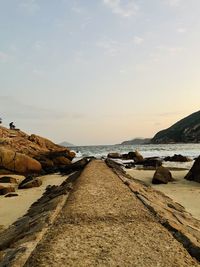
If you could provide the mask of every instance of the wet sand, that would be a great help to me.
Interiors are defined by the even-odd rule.
[[[171,171],[172,175],[175,180],[176,181],[166,184],[158,185],[154,185],[151,183],[155,170],[143,170],[129,169],[131,170],[126,170],[127,173],[133,177],[142,181],[156,189],[162,192],[186,208],[186,210],[190,213],[196,218],[200,220],[200,211],[199,207],[200,199],[200,183],[185,180],[184,178],[185,176],[188,172],[188,170],[183,170]]]

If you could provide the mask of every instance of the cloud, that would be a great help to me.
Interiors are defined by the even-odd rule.
[[[81,118],[85,115],[74,112],[72,112],[68,113],[67,111],[56,110],[44,108],[27,104],[24,103],[13,97],[9,96],[0,96],[0,100],[1,112],[0,117],[2,117],[3,121],[6,120],[11,120],[15,121],[19,120],[32,121],[34,120],[39,121],[52,121],[56,120],[73,119],[77,119]]]
[[[143,43],[144,41],[144,39],[138,36],[135,36],[133,40],[134,44],[139,45]]]
[[[4,52],[0,51],[0,62],[5,63],[7,62],[9,58],[8,54],[7,54]]]
[[[40,9],[40,7],[36,0],[21,0],[19,4],[19,9],[23,10],[26,14],[33,15]]]
[[[113,40],[101,40],[103,41],[98,41],[96,44],[97,47],[101,48],[106,52],[104,53],[110,56],[116,56],[120,51],[121,47],[119,43]]]
[[[45,43],[43,41],[39,41],[39,40],[35,42],[33,46],[34,49],[38,51],[39,51],[44,47]]]
[[[182,1],[183,0],[167,0],[167,1],[169,5],[169,6],[173,7],[177,7],[180,6],[180,5]]]
[[[187,29],[182,27],[181,27],[177,29],[177,32],[181,34],[183,34],[187,32]]]
[[[163,52],[174,55],[174,54],[178,54],[184,50],[184,48],[182,47],[176,47],[162,46],[158,46],[156,47],[159,51]]]
[[[128,1],[120,0],[103,0],[103,3],[109,8],[110,8],[113,13],[118,15],[122,17],[130,17],[136,15],[139,9],[139,7],[135,2],[135,0],[126,0]]]

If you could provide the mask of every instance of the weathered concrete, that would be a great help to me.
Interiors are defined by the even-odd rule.
[[[27,262],[26,267],[53,266],[136,266],[144,267],[167,266],[200,266],[188,253],[183,247],[155,218],[136,196],[121,181],[118,176],[101,161],[92,161],[84,170],[79,178],[62,211],[59,217],[49,230],[45,237],[35,250]]]

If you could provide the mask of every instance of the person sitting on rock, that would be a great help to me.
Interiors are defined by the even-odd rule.
[[[13,122],[12,121],[9,125],[9,126],[11,130],[15,129],[15,126]]]

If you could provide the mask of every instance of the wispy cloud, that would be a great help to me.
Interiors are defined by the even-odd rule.
[[[26,104],[13,97],[7,96],[0,96],[1,115],[3,118],[3,120],[13,119],[14,120],[26,120],[31,121],[35,120],[40,121],[50,121],[56,120],[71,119],[77,119],[81,118],[86,115],[75,112],[70,112],[58,110],[42,108],[42,107]]]
[[[139,7],[136,3],[135,0],[126,0],[128,1],[120,0],[103,0],[103,2],[107,7],[111,9],[113,13],[121,16],[122,17],[130,17],[136,15],[139,9]]]
[[[116,56],[120,51],[121,47],[119,43],[113,40],[101,40],[103,41],[98,41],[96,44],[96,46],[104,50],[106,55],[112,56]]]
[[[173,47],[161,45],[162,46],[158,46],[156,47],[158,51],[163,52],[174,55],[175,54],[177,54],[185,50],[184,49],[183,47]]]
[[[36,13],[40,8],[40,7],[37,1],[35,0],[21,0],[19,4],[19,9],[23,10],[26,14],[32,15]]]
[[[0,62],[4,63],[8,61],[9,57],[9,55],[4,52],[0,51]]]
[[[181,4],[182,0],[167,0],[167,2],[169,5],[169,6],[173,7],[177,7]]]
[[[39,40],[37,41],[33,44],[33,48],[38,51],[39,51],[44,47],[45,43],[42,41]]]
[[[187,32],[187,29],[183,27],[179,27],[181,28],[177,28],[177,32],[181,34],[183,34]]]
[[[144,41],[144,39],[138,36],[135,36],[133,39],[134,44],[139,45],[141,45]]]

